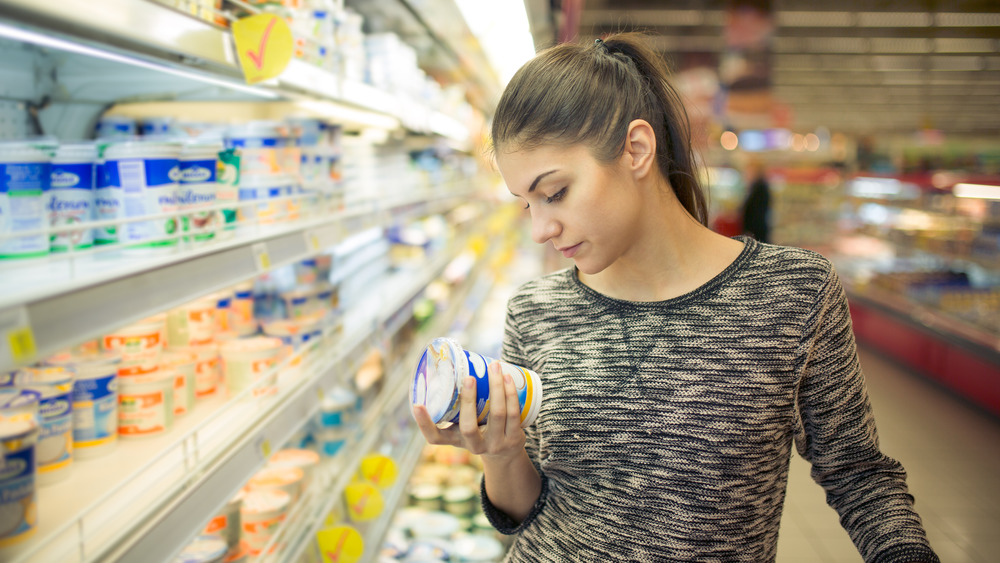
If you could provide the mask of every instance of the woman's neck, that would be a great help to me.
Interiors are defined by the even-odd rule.
[[[662,301],[686,294],[702,286],[720,273],[739,256],[744,243],[718,234],[697,222],[683,207],[670,190],[664,197],[655,198],[655,203],[644,208],[642,216],[638,218],[642,234],[630,248],[610,266],[597,274],[587,275],[580,272],[579,277],[584,284],[605,295],[622,300],[643,302]]]

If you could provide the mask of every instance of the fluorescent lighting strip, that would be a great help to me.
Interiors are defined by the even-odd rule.
[[[1000,186],[979,184],[959,183],[954,186],[953,193],[955,197],[986,199],[1000,200]]]
[[[242,92],[263,98],[276,99],[280,97],[277,93],[210,76],[200,73],[183,70],[164,65],[152,63],[139,58],[122,55],[76,42],[13,26],[6,24],[0,23],[0,37],[79,54],[148,69]]]

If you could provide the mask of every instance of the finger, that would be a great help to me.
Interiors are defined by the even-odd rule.
[[[428,443],[439,445],[443,445],[448,444],[455,445],[455,439],[434,424],[425,406],[419,405],[413,405],[413,415],[419,429]]]
[[[499,362],[494,361],[488,367],[488,374],[490,390],[490,412],[488,417],[487,434],[488,438],[497,437],[502,437],[505,432],[505,428],[507,412],[507,405],[506,394],[503,382],[503,377]]]
[[[467,376],[462,383],[461,396],[461,404],[459,418],[459,429],[466,442],[466,448],[476,454],[482,448],[483,440],[479,427],[477,417],[477,405],[476,378],[472,376]]]
[[[504,384],[506,392],[507,406],[507,410],[506,433],[509,435],[516,430],[520,428],[521,420],[521,408],[516,387],[512,377],[508,374],[504,374]]]

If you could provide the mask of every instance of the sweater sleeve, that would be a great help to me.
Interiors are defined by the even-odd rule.
[[[804,331],[803,350],[805,364],[797,395],[796,446],[798,451],[812,466],[811,475],[825,490],[828,504],[838,512],[841,524],[847,531],[865,561],[870,563],[939,562],[930,546],[906,484],[906,474],[900,463],[881,453],[871,405],[858,359],[847,300],[839,279],[831,266]]]
[[[537,418],[535,423],[525,429],[526,442],[525,449],[541,478],[541,491],[538,499],[525,519],[519,523],[515,522],[506,514],[495,507],[487,496],[484,478],[481,487],[481,499],[484,512],[491,523],[500,533],[508,535],[516,534],[529,525],[543,508],[549,491],[547,478],[541,468],[539,456],[539,444],[537,424]],[[512,311],[512,306],[508,305],[505,327],[505,332],[501,356],[504,361],[536,370],[536,366],[531,365],[524,351],[514,315]]]

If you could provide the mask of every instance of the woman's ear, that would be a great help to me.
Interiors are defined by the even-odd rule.
[[[656,142],[655,135],[649,123],[641,119],[637,119],[630,122],[627,133],[623,156],[626,165],[635,178],[639,179],[647,176],[653,168],[656,158]]]

